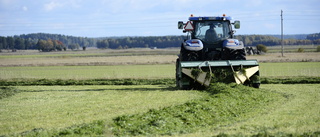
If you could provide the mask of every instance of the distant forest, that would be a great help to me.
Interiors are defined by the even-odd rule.
[[[42,51],[57,51],[69,49],[75,50],[81,48],[91,47],[104,48],[114,49],[137,48],[151,48],[155,47],[160,48],[176,47],[180,47],[182,42],[187,36],[159,36],[137,37],[114,37],[96,38],[78,37],[56,34],[38,33],[33,34],[26,34],[11,36],[6,37],[0,36],[0,51],[5,49],[10,50],[15,50],[36,49]],[[244,42],[245,46],[255,46],[261,44],[268,46],[272,46],[281,45],[280,35],[236,35],[236,38]],[[310,44],[320,45],[320,33],[315,33],[313,34],[306,34],[288,35],[284,35],[284,45],[312,45]]]

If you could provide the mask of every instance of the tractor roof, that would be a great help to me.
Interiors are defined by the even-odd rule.
[[[192,16],[188,18],[190,19],[188,20],[193,21],[197,21],[201,20],[199,21],[204,20],[230,20],[228,21],[232,20],[232,17],[228,16],[230,17],[222,16],[209,16],[195,17]]]

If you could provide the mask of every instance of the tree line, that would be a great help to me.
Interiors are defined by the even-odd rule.
[[[123,49],[128,48],[151,48],[155,47],[159,48],[178,47],[182,46],[181,45],[181,42],[184,40],[185,36],[150,36],[148,37],[128,37],[120,38],[114,39],[116,38],[110,38],[99,40],[97,43],[97,47],[100,48]]]
[[[112,38],[108,38],[102,39],[97,42],[97,47],[100,48],[123,49],[121,48],[143,47],[150,48],[155,47],[160,48],[175,47],[179,47],[181,46],[181,42],[187,37],[185,36],[160,36],[156,37],[132,37],[116,38],[118,39]],[[262,44],[268,46],[272,46],[281,45],[281,39],[278,38],[274,36],[268,35],[237,35],[236,38],[244,42],[245,46],[257,46],[258,44]],[[306,39],[284,39],[283,41],[284,45],[305,45],[320,44],[320,33],[316,33],[318,34],[312,34],[308,35]]]
[[[161,48],[176,47],[180,47],[184,39],[186,39],[186,36],[159,36],[137,37],[114,37],[96,38],[78,37],[55,34],[37,33],[32,34],[26,34],[11,36],[6,37],[0,36],[0,49],[15,49],[19,50],[32,49],[37,49],[41,51],[57,51],[69,49],[77,49],[81,47],[90,47],[107,48],[114,49],[137,48],[150,48],[154,47]],[[236,38],[244,42],[245,46],[255,46],[259,44],[270,46],[281,45],[281,39],[271,35],[237,35]],[[306,39],[284,39],[284,45],[303,45],[320,44],[320,33],[306,35]]]
[[[273,36],[265,35],[237,35],[236,38],[244,42],[245,46],[255,46],[259,44],[262,44],[268,46],[272,46],[281,45],[281,39]],[[283,41],[284,45],[305,45],[320,44],[320,37],[313,37],[313,35],[314,34],[309,34],[306,39],[284,39]],[[314,36],[318,36],[316,35],[314,35]]]
[[[97,39],[94,38],[80,37],[69,36],[58,34],[36,33],[32,34],[25,34],[12,36],[8,36],[6,37],[0,36],[0,50],[2,49],[13,50],[17,50],[36,49],[42,51],[53,51],[57,50],[59,51],[65,49],[63,50],[70,49],[76,49],[82,47],[92,47],[96,46]]]

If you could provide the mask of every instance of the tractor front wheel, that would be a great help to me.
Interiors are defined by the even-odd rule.
[[[260,83],[254,83],[253,82],[252,87],[257,88],[261,87],[260,86]]]

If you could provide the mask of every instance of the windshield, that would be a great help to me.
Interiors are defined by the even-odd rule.
[[[227,21],[203,21],[199,22],[194,22],[194,25],[195,29],[193,35],[193,37],[197,39],[201,39],[203,42],[210,43],[214,43],[228,38],[232,38],[230,31],[231,31],[230,29],[229,22]]]

